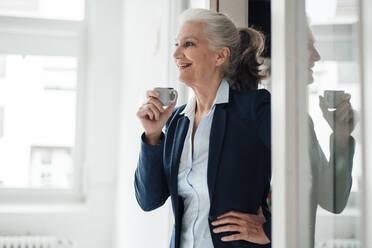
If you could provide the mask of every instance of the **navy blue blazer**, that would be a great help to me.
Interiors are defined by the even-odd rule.
[[[216,105],[211,128],[207,178],[210,199],[209,224],[214,247],[219,248],[240,247],[238,248],[271,247],[271,244],[265,245],[260,245],[245,241],[222,242],[221,237],[231,233],[225,233],[215,234],[210,223],[220,215],[232,210],[253,214],[257,214],[260,205],[267,220],[263,227],[266,234],[271,241],[271,214],[266,201],[270,189],[271,171],[271,140],[270,93],[266,90],[252,90],[244,92],[237,91],[230,88],[229,93],[229,102]],[[143,134],[141,140],[141,148],[134,182],[137,201],[144,211],[150,211],[163,205],[170,195],[175,221],[170,248],[180,248],[180,238],[184,206],[182,197],[178,196],[178,168],[185,138],[189,124],[189,119],[181,113],[186,105],[182,105],[174,110],[166,125],[159,144],[154,146],[145,143]]]

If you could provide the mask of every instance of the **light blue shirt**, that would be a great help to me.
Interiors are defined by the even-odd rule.
[[[192,136],[194,123],[196,102],[196,97],[194,96],[190,99],[185,108],[181,113],[185,115],[190,121],[181,156],[178,177],[178,193],[184,200],[184,213],[182,221],[181,238],[181,248],[214,248],[212,241],[209,228],[208,218],[210,206],[210,202],[207,181],[209,141],[212,121],[216,104],[227,103],[229,98],[229,85],[227,81],[223,79],[218,89],[214,102],[210,111],[201,121],[196,131],[194,138],[194,153],[192,156]]]

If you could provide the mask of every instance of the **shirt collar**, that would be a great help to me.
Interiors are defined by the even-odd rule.
[[[229,85],[226,79],[224,78],[223,78],[219,86],[212,108],[217,104],[228,103],[229,99]],[[183,111],[179,114],[185,114],[189,118],[193,111],[195,111],[196,103],[196,96],[194,95],[192,95]]]

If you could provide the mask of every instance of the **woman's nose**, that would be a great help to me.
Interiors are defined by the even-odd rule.
[[[181,53],[181,49],[178,45],[178,48],[177,46],[173,54],[174,59],[181,58],[183,55],[182,51]]]
[[[318,61],[322,58],[321,57],[317,49],[315,49],[316,53],[316,61]]]
[[[318,51],[314,46],[313,49],[312,53],[313,57],[312,55],[314,62],[316,62],[320,60],[321,59],[320,55]]]

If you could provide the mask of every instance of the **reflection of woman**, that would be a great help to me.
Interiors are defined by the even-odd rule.
[[[333,132],[330,138],[330,159],[328,161],[321,148],[316,136],[314,129],[314,124],[311,118],[309,118],[309,129],[310,133],[309,140],[309,144],[310,160],[312,172],[311,209],[311,225],[312,243],[314,237],[317,206],[319,205],[323,208],[333,213],[341,213],[345,207],[348,200],[352,183],[352,174],[351,176],[353,162],[354,148],[355,144],[354,140],[350,135],[354,127],[353,120],[353,112],[350,102],[350,95],[345,94],[343,102],[336,106],[336,111],[329,111],[323,97],[319,97],[321,109],[324,117],[332,128]],[[311,69],[314,66],[315,62],[320,60],[320,56],[314,46],[314,39],[311,31],[309,31],[309,84],[313,82],[313,73]]]
[[[171,247],[270,247],[271,229],[271,217],[266,201],[269,190],[271,173],[270,160],[270,94],[265,90],[256,90],[261,79],[258,58],[263,48],[263,40],[259,33],[249,28],[239,29],[224,15],[207,10],[191,9],[182,14],[182,26],[176,40],[175,61],[180,71],[179,80],[192,89],[195,95],[187,104],[174,109],[175,103],[164,110],[157,98],[158,94],[154,91],[148,91],[148,101],[136,112],[145,130],[141,140],[141,150],[135,176],[135,188],[137,201],[143,210],[148,211],[158,208],[171,196],[175,222],[171,243]]]

